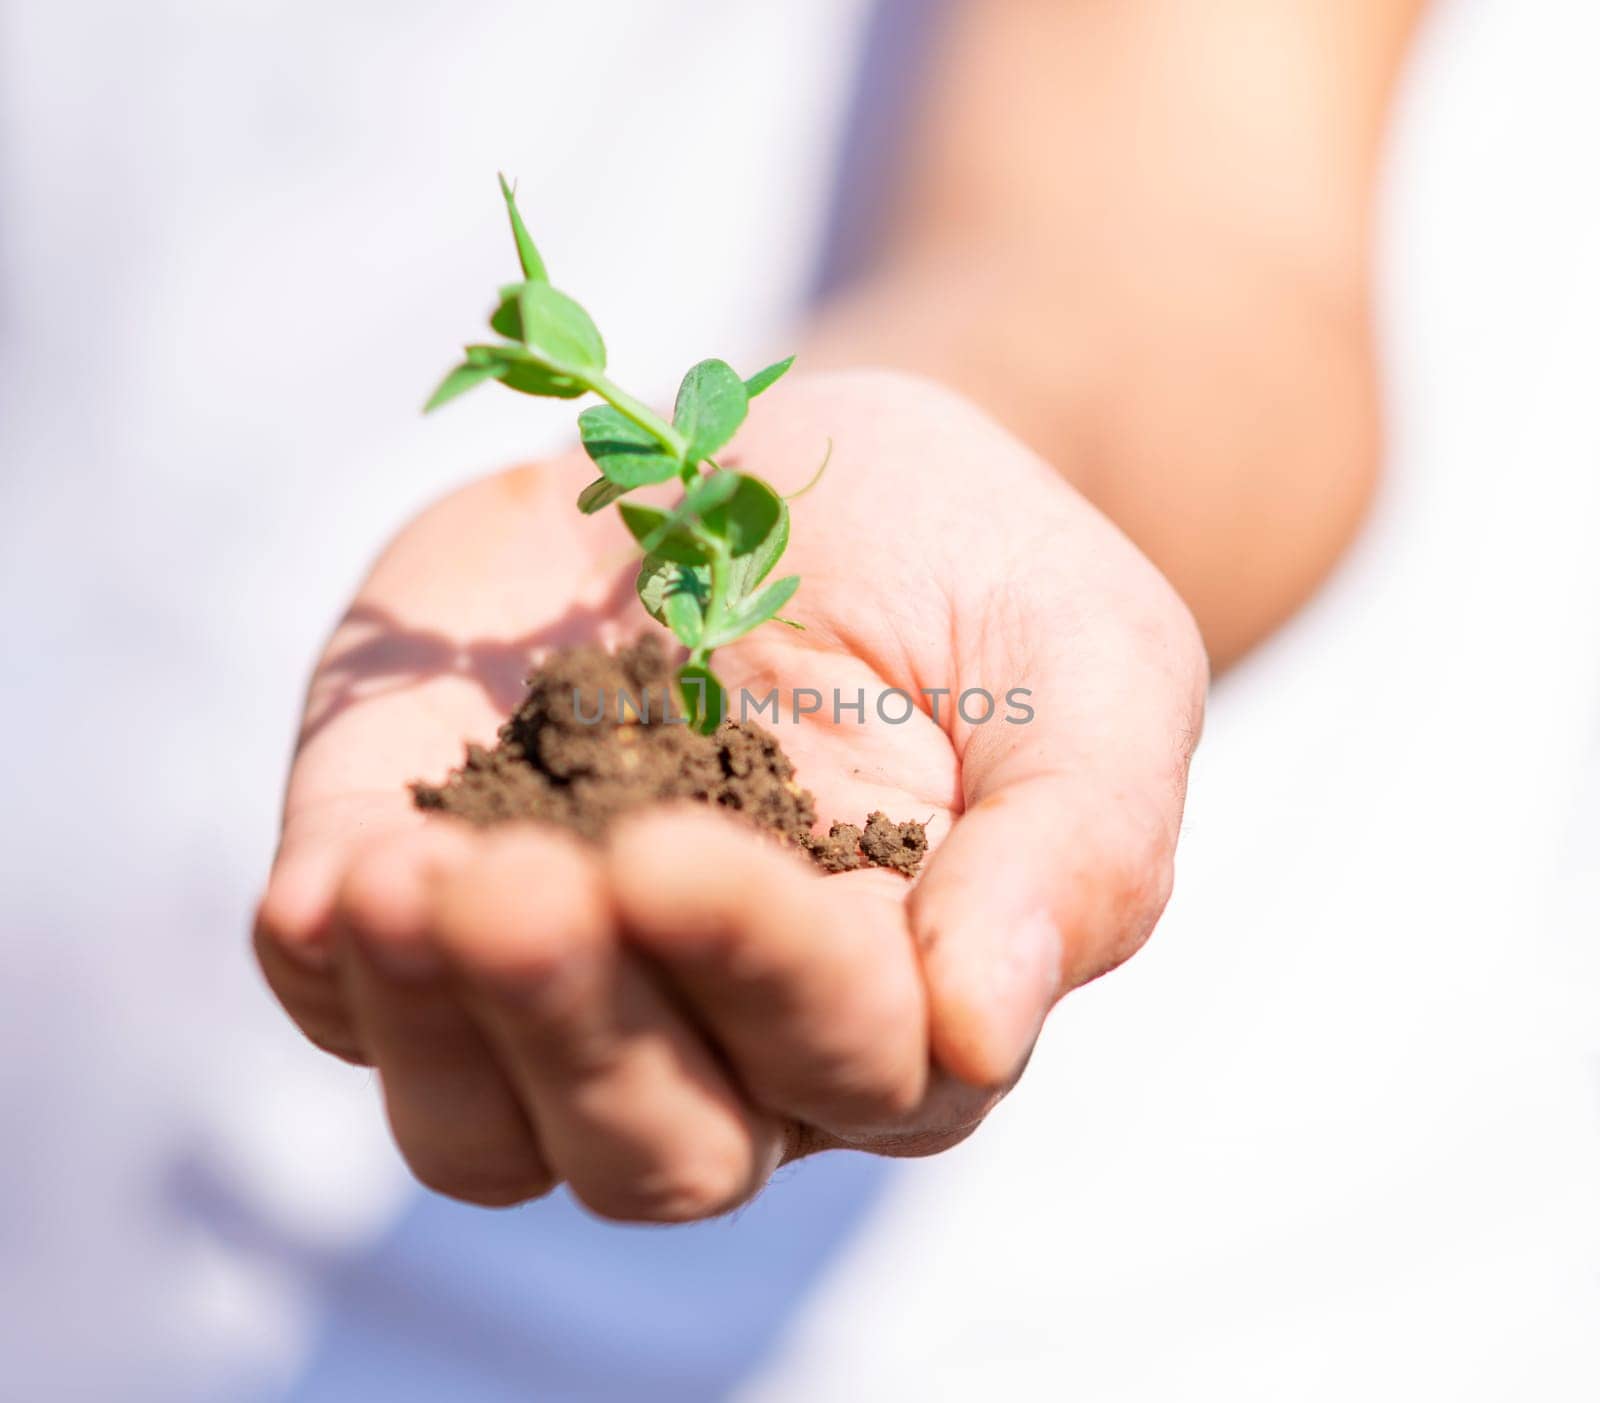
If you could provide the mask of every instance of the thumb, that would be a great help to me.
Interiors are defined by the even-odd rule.
[[[1195,679],[1176,687],[1171,669],[1128,668],[1120,679],[1095,686],[1087,703],[1059,706],[1070,693],[1057,685],[1034,688],[1040,704],[1031,725],[987,725],[969,734],[962,755],[963,814],[935,853],[910,902],[911,926],[923,956],[935,1060],[961,1081],[982,1086],[1006,1086],[1020,1072],[1050,1008],[1063,994],[1113,968],[1139,948],[1153,928],[1171,892],[1174,853],[1204,684],[1203,663]]]

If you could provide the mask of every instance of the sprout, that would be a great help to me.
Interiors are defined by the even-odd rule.
[[[503,341],[466,346],[464,360],[445,377],[425,406],[427,413],[481,384],[495,380],[523,394],[572,400],[592,393],[605,402],[585,409],[577,419],[583,446],[601,475],[578,496],[578,511],[591,515],[614,504],[644,554],[635,586],[647,612],[672,631],[689,653],[676,678],[689,721],[705,733],[715,729],[725,712],[725,690],[709,664],[712,653],[778,616],[800,585],[799,576],[788,576],[766,583],[789,541],[789,514],[785,500],[760,478],[720,467],[715,458],[744,423],[751,400],[778,381],[794,364],[791,356],[744,380],[723,360],[703,360],[684,375],[670,424],[607,378],[604,340],[583,307],[550,284],[545,265],[522,220],[513,191],[500,177],[524,281],[501,288],[489,326]],[[622,499],[635,489],[677,477],[684,487],[683,498],[671,511]]]

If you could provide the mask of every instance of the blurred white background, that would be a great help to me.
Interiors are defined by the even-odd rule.
[[[602,0],[582,6],[285,0],[11,1],[0,13],[0,602],[3,613],[5,983],[0,988],[0,1397],[263,1398],[296,1371],[318,1309],[290,1254],[222,1241],[186,1211],[174,1177],[200,1164],[281,1241],[345,1252],[382,1233],[410,1191],[385,1138],[371,1078],[311,1053],[270,1005],[245,952],[247,917],[272,849],[278,791],[309,661],[372,551],[416,507],[471,474],[536,454],[567,434],[567,415],[494,394],[424,423],[415,412],[509,255],[492,172],[511,171],[557,278],[589,303],[633,382],[660,390],[688,353],[759,361],[798,319],[821,239],[868,7],[863,0]],[[1377,519],[1327,595],[1219,688],[1196,775],[1175,907],[1145,954],[1059,1012],[1020,1092],[968,1147],[910,1169],[805,1309],[751,1399],[1600,1398],[1600,432],[1599,11],[1585,0],[1457,0],[1436,14],[1413,68],[1390,163],[1384,263],[1393,463]]]

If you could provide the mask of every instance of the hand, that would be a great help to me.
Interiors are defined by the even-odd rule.
[[[775,727],[824,819],[927,818],[934,849],[917,884],[877,869],[820,878],[795,856],[708,810],[649,810],[618,826],[602,849],[526,824],[487,833],[414,811],[403,784],[458,764],[464,737],[486,741],[517,700],[532,651],[582,639],[615,643],[653,626],[633,598],[631,544],[612,514],[582,521],[571,502],[591,472],[578,456],[485,480],[426,512],[387,551],[337,632],[314,680],[278,856],[256,925],[257,952],[272,988],[314,1044],[379,1069],[395,1140],[419,1179],[442,1192],[488,1205],[523,1201],[562,1181],[599,1214],[671,1222],[718,1214],[750,1196],[784,1160],[838,1145],[896,1155],[933,1153],[965,1138],[1019,1074],[1047,1012],[1060,995],[1117,965],[1145,940],[1167,900],[1190,755],[1199,731],[1208,670],[1190,615],[1156,571],[1053,471],[960,399],[919,380],[860,372],[798,380],[759,400],[730,457],[790,493],[809,478],[832,437],[833,461],[819,485],[794,502],[792,542],[782,568],[804,579],[791,609],[806,631],[767,626],[716,657],[730,688],[866,692],[866,719],[823,712]],[[897,687],[922,705],[905,725],[884,724],[873,702]],[[977,687],[999,702],[986,725],[976,696],[963,719],[955,699]],[[1029,724],[1004,721],[1011,689],[1028,688]]]

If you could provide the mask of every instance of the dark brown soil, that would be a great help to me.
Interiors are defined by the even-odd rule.
[[[835,822],[826,838],[813,835],[816,816],[813,796],[795,781],[793,766],[773,735],[756,724],[725,721],[713,735],[703,736],[681,722],[666,720],[674,670],[656,637],[648,634],[613,656],[592,644],[558,651],[529,680],[528,693],[491,748],[469,745],[465,763],[440,785],[412,784],[417,807],[444,812],[480,825],[531,819],[558,824],[596,841],[616,816],[652,802],[689,798],[729,810],[788,845],[805,850],[823,871],[833,873],[876,864],[912,877],[928,848],[922,823],[896,823],[875,811],[863,828]]]

